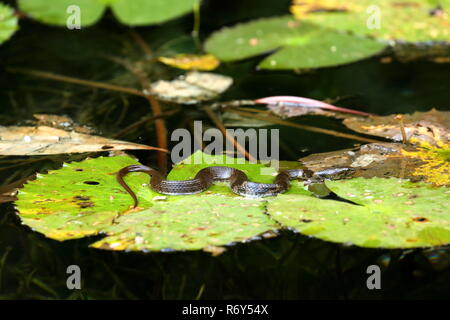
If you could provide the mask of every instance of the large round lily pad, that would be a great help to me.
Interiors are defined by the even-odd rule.
[[[206,42],[205,49],[223,61],[231,61],[251,57],[276,50],[275,54],[269,56],[262,61],[259,66],[266,69],[290,69],[299,68],[303,69],[325,67],[340,65],[363,59],[379,53],[385,48],[387,44],[362,36],[350,35],[344,32],[336,31],[330,28],[325,28],[309,22],[300,22],[289,16],[261,19],[241,24],[231,28],[225,28],[213,34]]]
[[[104,157],[66,164],[62,169],[51,171],[26,184],[18,193],[17,209],[23,223],[53,239],[64,240],[104,233],[108,236],[91,245],[98,248],[117,250],[193,250],[229,244],[234,242],[250,240],[266,232],[281,227],[265,213],[265,199],[249,199],[233,194],[226,183],[219,183],[202,194],[181,196],[162,196],[148,188],[149,177],[143,173],[133,173],[126,176],[126,181],[139,197],[139,208],[131,209],[132,199],[116,181],[116,172],[123,167],[137,162],[130,157],[119,156],[115,157]],[[236,167],[246,172],[251,180],[263,182],[273,181],[273,175],[259,176],[260,169],[265,166],[257,164],[234,164],[226,163],[226,157],[209,157],[205,156],[200,164],[187,164],[192,157],[187,159],[172,170],[169,179],[178,180],[190,179],[203,167],[218,164]],[[297,182],[290,192],[306,193]]]
[[[295,229],[303,234],[313,236],[328,241],[353,244],[364,247],[381,248],[405,248],[439,246],[450,243],[450,189],[443,187],[435,187],[422,183],[413,183],[406,180],[396,179],[370,178],[372,179],[356,178],[351,180],[327,181],[325,185],[339,196],[355,204],[338,201],[316,199],[308,196],[292,195],[279,196],[268,203],[268,213],[282,225]]]

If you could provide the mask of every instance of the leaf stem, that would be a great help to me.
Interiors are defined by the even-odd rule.
[[[66,76],[43,71],[21,68],[6,68],[7,71],[14,73],[18,73],[25,74],[57,81],[59,81],[87,86],[125,93],[145,97],[145,94],[142,92],[133,88],[129,88],[95,81],[87,80]]]
[[[361,137],[356,135],[344,133],[328,129],[326,129],[305,125],[295,123],[279,119],[275,117],[269,116],[262,116],[255,114],[250,113],[237,110],[239,108],[230,108],[229,111],[240,115],[245,117],[252,118],[273,123],[296,128],[304,130],[309,131],[320,133],[353,140],[364,142],[373,143],[379,143],[383,141],[381,141],[369,138]]]

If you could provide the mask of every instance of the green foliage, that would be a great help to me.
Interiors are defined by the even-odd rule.
[[[156,24],[175,18],[192,11],[194,5],[198,0],[135,0],[131,1],[125,0],[19,0],[19,8],[38,21],[48,24],[59,26],[66,26],[67,18],[73,13],[67,12],[67,8],[72,5],[80,7],[81,27],[86,27],[95,24],[102,16],[105,10],[110,7],[114,14],[121,23],[132,26]]]
[[[365,37],[350,35],[327,28],[323,28],[311,23],[301,23],[289,16],[283,16],[274,18],[262,19],[238,25],[234,27],[221,30],[215,33],[206,41],[205,49],[223,61],[230,61],[247,58],[265,53],[269,51],[278,49],[274,54],[267,57],[258,65],[263,69],[293,69],[297,68],[304,69],[334,66],[348,63],[363,59],[381,52],[386,46],[386,44]]]
[[[111,5],[114,14],[120,22],[127,25],[131,25],[135,26],[161,23],[171,19],[173,19],[192,11],[195,4],[198,0],[135,0],[131,1],[127,0],[116,0]]]
[[[130,174],[127,181],[139,198],[139,205],[147,210],[135,212],[126,212],[132,202],[130,197],[116,181],[115,173],[125,166],[136,163],[132,158],[122,157],[104,157],[66,164],[62,169],[53,171],[27,184],[18,196],[17,206],[23,222],[48,237],[59,240],[73,239],[106,232],[109,236],[92,245],[99,248],[115,250],[161,250],[165,249],[178,250],[199,249],[214,245],[223,245],[238,241],[245,241],[270,230],[280,227],[264,213],[263,199],[246,199],[233,194],[225,184],[215,186],[208,192],[196,195],[162,197],[147,186],[149,177],[143,173]],[[210,165],[206,163],[202,165],[181,165],[173,170],[169,178],[173,179],[191,177],[201,168]],[[250,178],[254,178],[263,165],[236,164],[232,165],[246,171]],[[205,161],[221,161],[226,159],[204,156]]]
[[[10,38],[15,32],[18,28],[18,20],[16,16],[14,14],[14,10],[8,6],[2,3],[0,3],[0,44],[4,42]]]
[[[102,1],[96,0],[24,0],[19,0],[18,3],[20,10],[28,14],[32,18],[44,23],[57,26],[66,26],[67,20],[72,13],[67,11],[70,6],[74,5],[80,7],[80,17],[81,27],[87,27],[92,25],[98,21],[102,16],[106,8],[105,4]]]
[[[248,22],[220,30],[212,34],[206,43],[206,50],[225,62],[256,56],[275,50],[274,54],[269,55],[258,66],[264,69],[304,69],[326,67],[346,64],[372,56],[380,52],[389,45],[393,45],[398,57],[405,60],[426,56],[448,56],[448,45],[442,44],[450,41],[449,15],[445,13],[432,15],[430,11],[437,5],[424,1],[412,1],[403,3],[393,0],[385,0],[374,2],[370,0],[355,0],[342,3],[343,10],[315,10],[318,12],[305,12],[303,3],[291,6],[291,10],[297,19],[288,16],[262,19]],[[448,9],[448,3],[442,2],[443,7]]]
[[[403,3],[396,0],[380,0],[375,2],[371,0],[351,0],[344,3],[350,9],[346,12],[319,12],[306,15],[302,20],[314,23],[318,25],[332,28],[338,30],[349,31],[356,34],[365,35],[369,35],[378,39],[412,42],[441,41],[450,41],[450,31],[448,25],[450,18],[449,14],[437,15],[431,15],[430,10],[437,8],[437,2],[418,0],[405,2]],[[448,2],[438,1],[447,11],[450,7]]]
[[[219,183],[201,194],[178,196],[162,196],[148,188],[148,176],[143,173],[130,174],[126,181],[137,194],[139,201],[139,210],[128,210],[133,201],[116,181],[115,173],[123,167],[137,162],[128,157],[104,157],[69,163],[59,170],[52,171],[27,184],[19,193],[17,207],[23,222],[48,237],[59,240],[73,239],[105,232],[108,236],[90,246],[103,249],[142,251],[191,250],[202,249],[250,240],[268,231],[286,227],[294,228],[304,234],[314,236],[327,241],[349,243],[364,247],[401,248],[435,246],[450,242],[450,228],[445,212],[449,205],[447,188],[432,188],[425,184],[414,184],[400,179],[362,178],[339,181],[328,181],[327,186],[338,195],[355,203],[317,199],[296,181],[286,194],[262,199],[250,199],[235,195],[226,183]],[[242,170],[254,181],[267,183],[273,180],[273,174],[260,175],[262,169],[274,171],[259,164],[243,163],[238,165],[234,158],[211,156],[198,152],[176,166],[169,176],[170,181],[192,179],[200,169],[213,165],[226,165]]]
[[[355,203],[354,204],[329,200],[322,200],[309,197],[289,196],[281,196],[269,203],[268,210],[273,217],[283,225],[293,228],[304,234],[313,236],[328,241],[353,244],[364,247],[379,248],[405,248],[438,246],[450,243],[450,223],[448,212],[450,205],[449,189],[444,187],[435,188],[423,183],[412,183],[406,180],[396,179],[370,178],[372,179],[356,178],[351,180],[327,181],[326,185],[339,196]]]

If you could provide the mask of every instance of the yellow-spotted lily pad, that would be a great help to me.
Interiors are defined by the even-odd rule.
[[[435,187],[422,183],[413,183],[407,180],[392,178],[388,179],[378,178],[357,178],[349,180],[331,181],[326,182],[327,187],[342,198],[352,202],[316,199],[308,196],[292,195],[282,195],[268,203],[268,212],[282,225],[293,229],[303,234],[316,237],[323,240],[373,248],[409,248],[438,246],[450,243],[450,189],[445,187]]]

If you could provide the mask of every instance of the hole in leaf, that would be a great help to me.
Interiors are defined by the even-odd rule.
[[[85,184],[92,185],[98,185],[101,183],[94,181],[84,181]]]
[[[422,217],[417,217],[413,219],[414,221],[419,222],[426,222],[430,221],[426,218]]]
[[[74,199],[77,200],[81,200],[83,201],[88,200],[91,198],[87,196],[74,196]]]
[[[102,150],[113,149],[114,147],[115,146],[105,145],[101,147]]]

